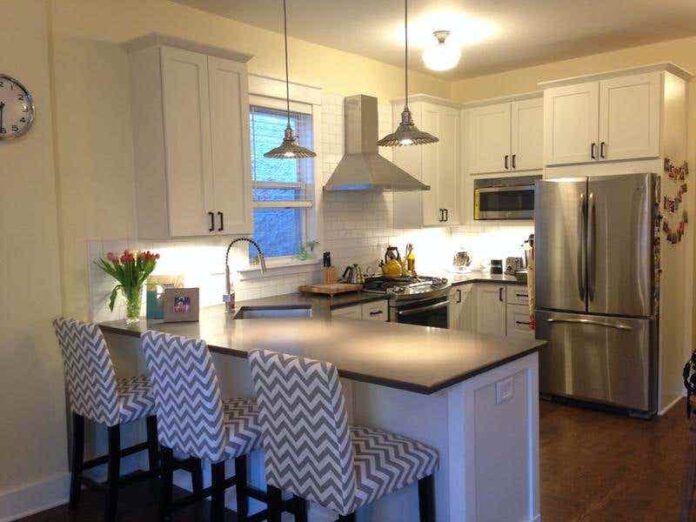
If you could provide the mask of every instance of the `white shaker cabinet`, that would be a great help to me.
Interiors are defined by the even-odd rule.
[[[465,152],[469,174],[481,174],[538,170],[543,169],[543,100],[539,94],[531,93],[520,99],[510,98],[506,101],[493,103],[487,102],[478,102],[466,109],[467,131],[467,146]]]
[[[476,292],[474,290],[475,285],[471,284],[464,284],[455,286],[450,288],[449,297],[449,313],[448,317],[449,329],[465,331],[476,331]]]
[[[476,317],[476,331],[481,334],[485,334],[501,336],[506,336],[506,305],[505,286],[487,283],[475,284],[477,310]]]
[[[399,228],[417,228],[435,226],[450,226],[459,224],[460,214],[460,111],[453,103],[427,96],[417,95],[411,97],[409,104],[416,126],[438,137],[438,143],[416,146],[397,147],[394,151],[394,162],[404,170],[430,187],[430,191],[414,192],[394,192],[394,225]],[[403,109],[403,101],[395,101],[393,105],[393,117],[396,122]]]
[[[150,239],[249,233],[253,230],[249,156],[247,73],[244,63],[179,48],[157,45],[131,51],[131,73],[138,237]]]

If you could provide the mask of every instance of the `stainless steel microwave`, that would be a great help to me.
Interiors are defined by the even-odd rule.
[[[474,220],[517,220],[534,219],[534,203],[535,181],[542,178],[540,176],[528,176],[522,177],[478,179],[474,181]]]

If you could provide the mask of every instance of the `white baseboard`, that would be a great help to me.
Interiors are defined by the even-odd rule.
[[[41,481],[28,484],[8,490],[0,491],[0,522],[10,522],[63,504],[68,503],[70,474],[66,472],[53,475]]]
[[[672,400],[663,408],[658,412],[659,417],[660,416],[664,415],[673,407],[683,398],[687,395],[683,394],[682,395],[678,395]]]

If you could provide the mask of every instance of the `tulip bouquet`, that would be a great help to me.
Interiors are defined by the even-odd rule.
[[[113,289],[110,295],[109,308],[113,311],[116,298],[120,290],[126,300],[127,304],[127,322],[136,322],[140,315],[142,292],[143,286],[147,278],[153,271],[160,256],[149,251],[133,252],[125,249],[122,255],[118,256],[110,251],[105,258],[101,258],[95,262],[103,271],[115,279],[118,283]]]

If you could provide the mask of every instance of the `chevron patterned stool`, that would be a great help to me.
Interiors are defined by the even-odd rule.
[[[60,318],[52,322],[60,345],[64,366],[68,397],[72,415],[72,441],[70,507],[76,509],[79,502],[82,484],[106,491],[105,519],[110,522],[116,519],[119,486],[155,476],[158,472],[159,451],[157,440],[157,422],[154,414],[154,397],[147,377],[141,376],[117,379],[106,342],[98,325],[70,319]],[[108,454],[88,461],[84,461],[84,445],[85,419],[108,426]],[[122,424],[138,420],[147,418],[147,442],[121,449],[120,440],[120,428]],[[120,477],[120,458],[145,450],[148,451],[149,471],[132,474],[127,477]],[[104,464],[108,465],[107,480],[105,484],[98,484],[83,475],[84,471]]]
[[[258,411],[254,400],[241,398],[222,400],[218,378],[205,342],[148,330],[142,336],[142,344],[154,391],[159,427],[159,441],[162,447],[162,478],[161,515],[164,520],[177,508],[211,496],[211,521],[216,522],[224,520],[224,495],[227,488],[236,486],[238,520],[266,520],[267,510],[248,516],[249,497],[264,501],[268,498],[266,493],[247,484],[247,454],[260,447],[261,430],[258,421]],[[212,462],[212,486],[173,502],[172,496],[174,451]],[[225,478],[225,460],[235,458],[235,477]]]
[[[434,522],[435,514],[433,474],[438,466],[438,451],[417,441],[382,430],[360,426],[349,426],[341,384],[336,367],[328,363],[262,350],[250,351],[251,374],[257,397],[265,456],[265,473],[269,487],[269,522],[280,522],[278,506],[281,490],[290,492],[305,503],[309,500],[338,513],[340,521],[354,521],[357,509],[403,487],[418,482],[421,522]],[[307,521],[305,514],[297,519]]]

